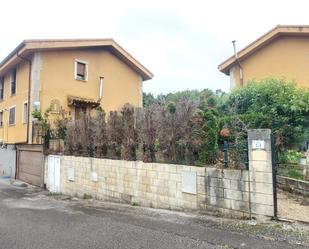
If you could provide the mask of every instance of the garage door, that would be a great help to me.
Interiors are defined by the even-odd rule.
[[[44,165],[43,146],[41,145],[18,145],[17,148],[17,179],[28,183],[34,185],[42,187],[43,185],[43,163]]]

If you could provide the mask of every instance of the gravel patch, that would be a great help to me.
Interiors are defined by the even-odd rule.
[[[293,194],[280,190],[279,189],[277,195],[278,205],[278,215],[280,218],[294,220],[305,222],[309,222],[309,199],[302,196]]]

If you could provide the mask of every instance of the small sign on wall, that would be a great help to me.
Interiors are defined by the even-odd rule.
[[[185,171],[183,172],[182,173],[182,192],[192,194],[197,194],[197,177],[196,172]]]
[[[265,141],[263,140],[253,140],[252,143],[252,149],[257,150],[261,150],[265,149]]]

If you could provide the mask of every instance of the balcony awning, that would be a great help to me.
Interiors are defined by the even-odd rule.
[[[68,106],[89,106],[93,108],[94,108],[100,105],[101,104],[97,101],[96,100],[82,97],[74,96],[69,95],[67,98],[68,100]]]

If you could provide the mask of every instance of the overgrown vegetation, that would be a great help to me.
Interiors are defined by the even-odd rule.
[[[34,132],[37,133],[36,136],[41,138],[43,143],[46,148],[48,148],[50,139],[64,139],[66,136],[67,122],[68,124],[69,119],[65,110],[63,109],[62,109],[55,115],[54,119],[51,119],[51,112],[52,112],[51,108],[46,109],[42,114],[41,110],[37,109],[36,109],[32,112],[32,116],[35,122],[34,123],[34,128],[35,126]]]
[[[309,137],[308,129],[309,125],[309,94],[308,90],[297,88],[294,83],[276,79],[267,79],[259,82],[250,82],[244,87],[233,91],[229,96],[223,107],[218,107],[222,110],[221,115],[231,117],[236,116],[244,124],[246,128],[270,128],[273,132],[275,140],[276,151],[280,153],[290,148],[298,148],[301,142]]]
[[[298,164],[300,160],[304,156],[303,153],[299,152],[295,150],[294,150],[289,149],[285,151],[278,155],[277,162],[283,164]]]
[[[196,90],[188,90],[155,97],[151,94],[144,93],[144,108],[136,109],[129,105],[125,105],[121,110],[111,112],[107,115],[100,108],[78,120],[68,122],[64,115],[60,115],[53,130],[48,124],[48,111],[44,114],[34,113],[43,126],[52,131],[45,133],[51,137],[65,138],[65,154],[129,160],[142,160],[146,162],[158,162],[181,163],[202,165],[223,161],[222,150],[223,141],[227,141],[232,147],[237,148],[245,142],[248,129],[269,128],[273,131],[278,162],[297,161],[300,155],[297,151],[302,149],[301,143],[309,137],[309,94],[308,90],[297,88],[294,83],[276,79],[267,79],[257,82],[249,82],[242,88],[237,89],[227,94],[218,89],[215,93],[208,89],[200,91]],[[234,162],[241,160],[243,155],[235,150],[235,153],[229,150],[229,155]]]
[[[137,109],[127,104],[119,111],[111,111],[107,118],[104,112],[98,110],[84,116],[78,120],[70,121],[67,126],[65,141],[65,153],[73,155],[93,156],[101,158],[105,158],[129,160],[142,160],[146,162],[163,162],[176,163],[199,164],[213,163],[216,159],[217,139],[217,115],[212,109],[215,107],[206,103],[200,106],[184,97],[176,103],[168,102],[170,103],[161,102],[142,109]]]

